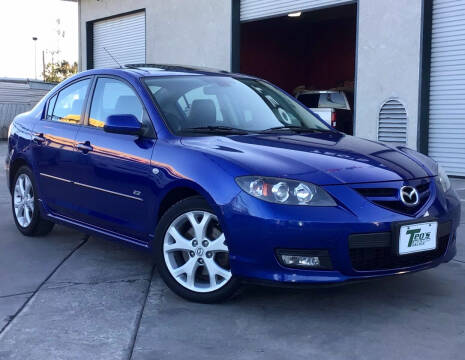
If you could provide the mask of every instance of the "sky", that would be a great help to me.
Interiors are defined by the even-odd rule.
[[[59,54],[54,56],[54,60],[65,60],[73,62],[78,60],[78,6],[76,2],[57,0],[0,0],[0,77],[26,78],[35,79],[35,51],[33,37],[37,37],[37,77],[42,79],[42,51],[45,51],[45,63],[50,62],[52,57],[51,52],[59,50]],[[58,35],[57,31],[64,32],[64,38]]]

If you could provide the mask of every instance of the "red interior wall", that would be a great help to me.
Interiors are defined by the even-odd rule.
[[[356,17],[320,22],[304,18],[305,13],[301,18],[291,18],[285,17],[261,21],[245,23],[241,25],[241,72],[263,78],[276,84],[289,92],[299,85],[304,85],[318,89],[327,89],[341,85],[346,81],[354,81],[355,74]]]

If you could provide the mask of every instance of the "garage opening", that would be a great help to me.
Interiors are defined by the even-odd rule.
[[[90,64],[88,63],[88,68],[96,68],[115,67],[119,64],[130,64],[145,63],[146,53],[145,20],[145,11],[138,11],[136,12],[114,16],[106,19],[94,21],[89,24],[92,28],[92,32],[93,36],[92,43],[88,43],[88,61],[90,60]]]
[[[241,37],[240,52],[240,72],[263,78],[279,86],[296,97],[326,121],[342,131],[353,135],[353,114],[356,46],[356,21],[357,11],[356,4],[352,4],[313,11],[294,13],[292,17],[287,15],[261,20],[242,22],[240,30]]]

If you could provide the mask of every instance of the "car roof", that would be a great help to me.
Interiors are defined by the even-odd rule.
[[[98,75],[109,76],[118,76],[128,80],[132,79],[137,80],[146,77],[184,76],[191,75],[227,76],[231,77],[249,79],[259,79],[256,77],[238,73],[234,73],[222,70],[200,67],[182,65],[166,64],[129,64],[118,67],[93,69],[82,71],[58,84],[47,96],[47,98],[54,95],[63,88],[75,81],[90,76]]]
[[[224,70],[183,65],[167,64],[128,64],[117,68],[106,68],[89,70],[79,74],[84,75],[109,74],[117,75],[123,73],[137,77],[169,76],[182,75],[213,75],[230,76],[254,78],[251,76],[229,72]]]

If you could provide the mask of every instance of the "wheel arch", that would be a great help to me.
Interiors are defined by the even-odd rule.
[[[160,220],[164,213],[172,206],[178,202],[184,199],[194,196],[202,196],[199,192],[195,190],[191,187],[183,186],[173,188],[167,192],[161,201],[157,213],[157,222]]]
[[[14,179],[18,170],[23,166],[31,167],[29,163],[25,158],[21,157],[16,157],[15,159],[11,161],[9,168],[9,189],[11,194],[14,184]]]
[[[178,202],[184,199],[194,196],[199,196],[205,199],[215,212],[218,210],[216,203],[210,194],[204,189],[198,185],[194,183],[188,182],[180,182],[173,184],[167,189],[160,198],[159,206],[156,211],[156,215],[157,223],[161,218],[166,211],[173,205]]]
[[[221,224],[223,225],[222,213],[219,206],[214,199],[211,194],[199,185],[193,182],[187,181],[180,181],[172,184],[159,196],[158,206],[154,209],[155,217],[155,231],[163,215],[171,206],[184,199],[195,196],[199,196],[206,200],[211,209],[217,216]],[[149,241],[149,247],[152,247],[152,240]]]

